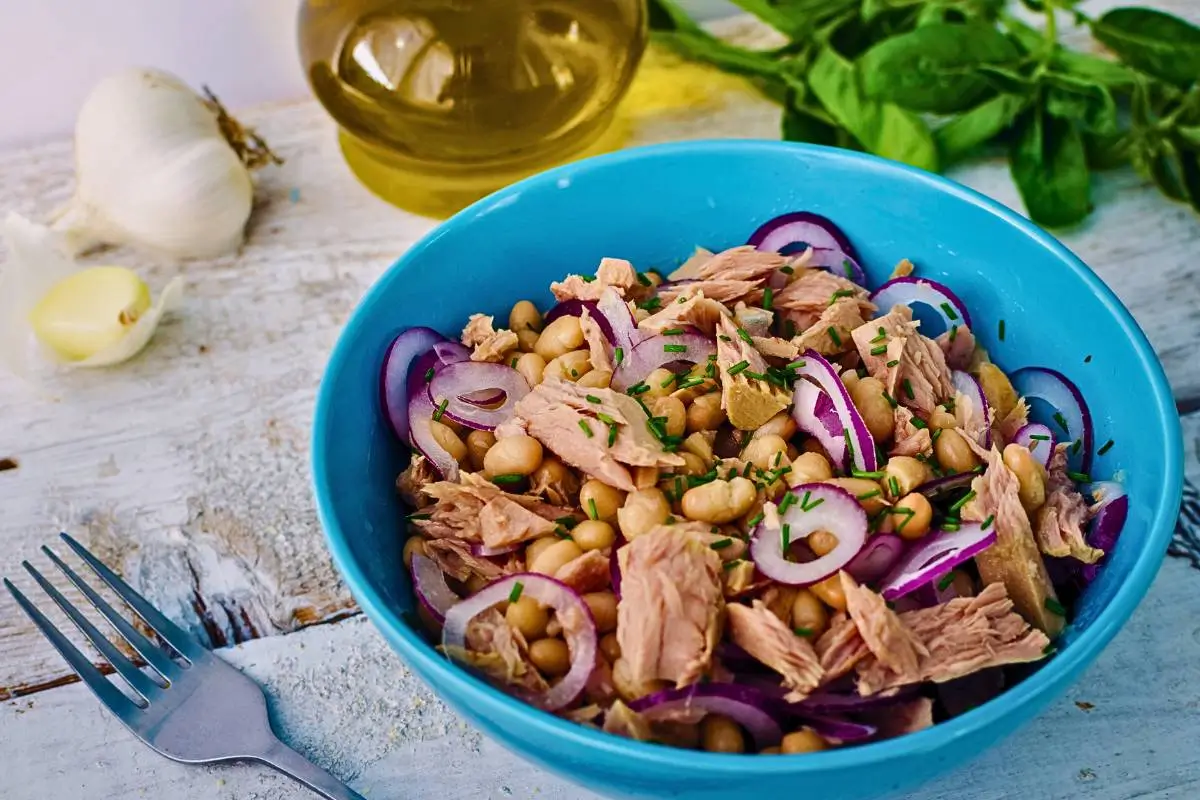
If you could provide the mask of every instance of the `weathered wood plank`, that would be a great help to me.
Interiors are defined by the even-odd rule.
[[[1200,606],[1196,572],[1178,561],[1168,561],[1135,617],[1078,685],[1021,733],[969,765],[911,795],[907,800],[1028,800],[1184,798],[1200,792],[1200,755],[1193,746],[1200,732]],[[249,643],[220,653],[267,687],[275,720],[288,741],[374,799],[538,797],[551,800],[595,797],[517,759],[458,721],[391,652],[362,617]],[[0,704],[0,738],[6,754],[6,770],[0,770],[0,796],[8,799],[169,797],[173,800],[304,800],[310,796],[286,780],[256,766],[206,768],[179,766],[152,753],[103,712],[87,689],[74,685]],[[1094,705],[1085,712],[1076,701]]]

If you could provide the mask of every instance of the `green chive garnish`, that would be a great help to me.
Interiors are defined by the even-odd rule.
[[[1029,438],[1032,440],[1041,441],[1048,441],[1051,437],[1047,435],[1037,434],[1031,434]]]
[[[977,493],[971,489],[968,493],[950,506],[950,510],[956,512],[960,511],[966,504],[976,497]]]
[[[594,498],[589,498],[587,503],[588,507],[588,515],[591,520],[598,520],[599,518],[596,502]]]
[[[510,362],[510,368],[511,368],[515,369],[519,361],[519,357],[513,357]]]
[[[1090,483],[1091,481],[1090,476],[1085,473],[1070,471],[1066,471],[1067,476],[1077,483]]]
[[[666,388],[672,385],[677,380],[678,376],[672,373],[667,379],[660,383],[660,388]]]
[[[911,382],[908,378],[905,378],[903,382],[903,387],[906,395],[910,400],[914,399],[914,394]]]
[[[1103,455],[1107,452],[1113,447],[1114,443],[1113,439],[1109,439],[1102,447],[1098,449],[1097,454],[1099,455]]]
[[[896,359],[886,362],[886,367],[891,368],[895,367],[899,365],[900,361]],[[885,350],[886,353],[886,347]]]
[[[738,564],[743,563],[744,559],[736,559],[728,562],[725,562],[722,566],[723,570],[729,571],[736,567]]]
[[[745,343],[749,344],[753,344],[753,339],[743,328],[737,327],[737,334]]]
[[[514,585],[509,596],[509,602],[514,603],[518,601],[523,591],[523,582],[517,581]]]
[[[745,374],[747,378],[760,381],[764,381],[768,380],[767,374],[748,371],[746,371]]]
[[[578,525],[578,521],[572,516],[565,516],[554,519],[554,522],[568,530],[572,529]]]
[[[1054,412],[1053,418],[1056,423],[1065,433],[1069,433],[1069,430],[1067,422],[1064,416],[1059,412]]]
[[[928,427],[926,422],[918,417],[914,417],[910,422],[915,428],[920,429],[925,429]]]
[[[662,335],[671,336],[677,335],[681,335],[685,332],[683,328],[669,328],[662,331]]]
[[[853,266],[850,261],[847,259],[843,261],[843,269],[845,274],[847,278],[852,278],[854,273],[853,272]]]
[[[842,343],[841,339],[834,326],[830,326],[826,329],[828,334],[835,347],[841,347]]]
[[[609,434],[607,442],[609,447],[613,447],[618,435],[618,425],[614,423],[609,425]]]
[[[431,381],[434,375],[434,368],[430,367],[425,373],[425,382],[427,383]]]
[[[653,284],[648,277],[642,272],[638,272],[637,275],[638,282],[645,286],[650,286]]]
[[[593,432],[590,426],[586,420],[579,420],[578,424],[581,429],[586,435],[589,438],[593,437]]]
[[[525,476],[518,474],[503,474],[501,475],[497,475],[492,478],[492,483],[508,484],[519,483]]]
[[[662,302],[660,298],[656,297],[651,297],[650,299],[638,304],[640,308],[649,311],[653,311],[659,308]]]
[[[1051,597],[1046,597],[1044,601],[1044,607],[1052,613],[1065,618],[1067,614],[1065,607],[1057,600]]]
[[[762,305],[763,310],[771,310],[773,303],[773,291],[770,287],[764,288],[764,295]]]
[[[742,360],[730,367],[727,372],[730,376],[735,375],[749,368],[749,362],[745,360]]]
[[[888,486],[893,497],[898,497],[900,493],[898,482],[895,476],[888,476]]]
[[[764,518],[764,514],[761,512],[752,518],[748,522],[748,527],[753,528],[759,524]]]
[[[957,331],[959,327],[957,324],[951,327],[949,334],[949,341],[953,342],[955,340],[957,335]]]
[[[1005,320],[1001,319],[999,322],[998,327],[999,339],[1004,342],[1005,336]]]
[[[898,403],[896,399],[889,393],[885,390],[883,393],[883,395],[893,409],[898,408]]]
[[[588,402],[597,404],[602,402],[600,398],[589,394],[584,397]]]
[[[981,524],[981,529],[986,530],[990,527],[994,520],[994,515],[989,515]]]
[[[614,361],[616,366],[619,366],[623,361],[624,352],[622,347],[619,346],[614,349]]]
[[[851,476],[857,478],[867,478],[877,480],[884,477],[885,473],[882,471],[864,471],[853,468],[851,470]]]
[[[809,628],[803,627],[798,627],[793,630],[797,636],[807,638],[813,636],[813,630]]]
[[[597,413],[597,418],[602,422],[608,425],[616,425],[617,423],[615,419],[609,415],[605,413]]]
[[[940,306],[948,318],[953,321],[958,319],[958,316],[951,305],[947,302],[943,302]]]
[[[650,387],[643,381],[629,387],[627,394],[634,396],[641,394],[650,390]]]
[[[778,507],[778,512],[782,515],[792,504],[796,503],[798,498],[792,492],[787,492],[781,500]]]
[[[790,524],[782,524],[781,536],[782,550],[786,552],[790,546],[791,541],[790,532]]]
[[[955,576],[953,569],[945,575],[939,582],[937,586],[939,591],[943,591],[949,587],[953,583]]]
[[[682,353],[687,351],[687,345],[682,345],[667,344],[663,346],[663,352],[669,352]]]
[[[1071,454],[1074,455],[1078,454],[1081,449],[1082,445],[1081,439],[1076,439],[1073,443],[1071,449]]]
[[[448,399],[442,399],[432,417],[436,421],[440,421],[448,405]]]
[[[881,355],[886,354],[887,350],[887,345],[879,345],[870,349],[870,354],[875,355]]]
[[[790,266],[785,266],[778,269],[785,274],[790,275],[794,274],[794,268]]]
[[[856,499],[860,500],[864,500],[879,496],[883,493],[880,489],[876,489],[860,494],[856,495]]]
[[[732,538],[726,538],[713,542],[710,546],[712,549],[717,550],[723,549],[727,547],[732,544]]]

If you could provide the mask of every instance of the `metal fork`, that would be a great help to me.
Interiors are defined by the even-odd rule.
[[[27,560],[23,566],[132,689],[127,694],[108,678],[6,578],[3,583],[19,605],[93,693],[132,733],[161,754],[179,762],[194,764],[255,761],[268,765],[331,800],[366,800],[359,794],[279,741],[270,727],[265,698],[259,686],[235,668],[214,655],[167,618],[69,535],[62,533],[62,539],[180,658],[175,658],[138,631],[47,546],[42,551],[151,668],[143,671],[124,655]]]

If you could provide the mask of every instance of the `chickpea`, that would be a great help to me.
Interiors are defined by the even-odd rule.
[[[847,606],[846,600],[839,573],[835,573],[821,582],[808,586],[809,590],[828,606],[839,611],[845,611]]]
[[[829,616],[825,606],[812,591],[803,588],[798,590],[793,601],[791,611],[791,625],[795,630],[808,631],[805,637],[814,642],[827,630],[829,623]]]
[[[977,458],[963,437],[955,429],[943,429],[934,445],[934,452],[937,459],[942,468],[957,473],[970,471],[979,463]]]
[[[802,442],[801,449],[802,453],[814,453],[822,456],[828,463],[829,459],[829,454],[815,437],[809,437]]]
[[[543,382],[546,360],[536,353],[526,352],[518,358],[515,368],[525,379],[532,388]]]
[[[699,432],[693,432],[686,437],[682,444],[682,449],[687,452],[696,455],[707,464],[711,464],[715,458],[712,443],[705,435]]]
[[[645,533],[657,525],[664,524],[671,511],[670,505],[662,491],[655,486],[629,493],[617,514],[618,525],[626,539],[631,540]]]
[[[406,539],[402,552],[402,557],[405,567],[411,569],[412,562],[414,554],[429,557],[425,545],[425,540],[422,536],[414,534]]]
[[[899,500],[888,515],[891,519],[895,531],[902,539],[913,540],[923,537],[929,530],[932,517],[932,506],[926,497],[918,493],[910,493]]]
[[[533,352],[533,351],[540,336],[539,332],[527,329],[524,329],[516,331],[519,350],[526,353]]]
[[[727,420],[726,412],[721,408],[721,395],[718,391],[697,397],[687,409],[686,422],[686,431],[693,432],[715,430]]]
[[[610,591],[602,591],[581,595],[591,611],[599,633],[604,634],[615,630],[617,625],[617,601],[614,593]]]
[[[577,385],[592,388],[609,388],[613,374],[612,370],[602,369],[592,369],[583,375],[576,381]]]
[[[532,437],[521,434],[497,440],[484,456],[484,471],[486,476],[490,478],[503,475],[516,475],[527,476],[531,474],[541,465],[543,458],[543,448],[540,442]]]
[[[552,638],[543,638],[532,642],[529,647],[529,656],[530,660],[538,670],[546,676],[551,678],[560,677],[566,674],[570,667],[570,659],[569,650],[566,644],[562,639]]]
[[[802,728],[801,730],[785,735],[780,746],[781,752],[785,754],[795,754],[815,752],[828,749],[828,744],[824,738],[809,728]]]
[[[578,483],[573,473],[558,459],[552,456],[544,456],[541,464],[531,474],[532,481],[541,486],[557,486],[562,487],[562,491],[567,494],[577,491]]]
[[[775,415],[751,434],[753,439],[769,435],[776,435],[785,440],[791,439],[797,431],[797,425],[790,412],[784,411]]]
[[[575,382],[581,377],[591,371],[590,354],[589,350],[574,350],[552,359],[547,363],[544,373],[544,378],[555,378],[566,381]]]
[[[855,368],[849,368],[843,370],[840,376],[841,381],[849,392],[859,381],[861,377]]]
[[[584,344],[584,338],[579,318],[574,316],[562,316],[552,321],[543,329],[535,346],[534,351],[548,361],[579,348]]]
[[[800,453],[792,461],[792,470],[788,476],[794,484],[825,481],[833,477],[831,465],[824,455],[813,452]]]
[[[579,497],[579,505],[590,517],[612,523],[617,520],[617,512],[624,502],[624,493],[594,478],[586,480],[580,488]]]
[[[456,433],[451,428],[439,421],[431,419],[430,426],[432,435],[436,442],[461,464],[465,464],[468,456],[468,451],[466,446]]]
[[[708,471],[708,464],[699,456],[691,452],[686,451],[682,451],[678,453],[685,461],[685,466],[683,469],[683,474],[688,475],[705,475]]]
[[[585,520],[577,525],[571,532],[571,537],[583,551],[601,550],[613,545],[615,541],[615,531],[610,523],[600,520]]]
[[[547,609],[531,597],[522,596],[515,602],[509,603],[505,616],[508,623],[517,630],[528,640],[533,640],[545,636],[549,615]]]
[[[741,753],[745,751],[745,741],[741,728],[729,718],[718,714],[708,714],[701,722],[701,733],[703,749],[710,752]]]
[[[645,489],[654,487],[658,483],[659,475],[659,470],[655,467],[645,466],[633,467],[632,474],[633,483],[637,489]]]
[[[457,436],[461,439],[464,438],[470,429],[455,421],[447,416],[443,416],[440,423],[452,431]]]
[[[654,416],[666,418],[665,427],[667,434],[671,436],[682,436],[686,426],[686,410],[682,401],[670,395],[657,398],[649,405]]]
[[[650,388],[639,396],[649,407],[655,399],[669,395],[675,390],[675,373],[661,367],[653,370],[643,381]]]
[[[552,577],[566,564],[582,555],[583,551],[573,540],[559,540],[544,548],[533,560],[527,559],[527,567],[529,572],[544,574]]]
[[[520,333],[520,331],[540,332],[542,328],[542,316],[533,303],[527,300],[517,301],[511,309],[508,320],[508,326],[510,330]]]
[[[1017,403],[1018,396],[1011,383],[1003,371],[993,364],[989,363],[980,364],[977,377],[991,408],[995,410],[996,418],[1003,419],[1010,413]]]
[[[489,449],[496,443],[496,438],[491,431],[477,430],[471,430],[466,439],[466,445],[471,466],[474,471],[478,472],[484,469],[484,458]]]
[[[1019,483],[1019,498],[1022,506],[1028,512],[1033,512],[1045,503],[1046,493],[1044,469],[1033,457],[1027,448],[1018,444],[1012,443],[1006,446],[1003,452],[1003,461],[1016,476]]]
[[[742,459],[751,463],[756,467],[765,471],[773,470],[785,465],[784,460],[786,454],[787,442],[777,434],[768,434],[763,436],[752,438],[741,454]]]
[[[938,405],[934,409],[930,416],[929,423],[930,428],[937,429],[955,428],[958,424],[957,418],[942,405]]]
[[[894,412],[891,404],[884,395],[885,388],[882,382],[872,376],[858,380],[849,391],[855,406],[861,415],[865,424],[876,441],[883,442],[891,439],[894,431]]]
[[[932,471],[925,463],[915,458],[906,456],[893,456],[884,467],[885,478],[881,481],[888,495],[892,499],[909,494],[918,487],[932,478]],[[892,494],[892,478],[894,478],[898,493]]]
[[[972,597],[976,595],[976,590],[973,579],[965,571],[959,570],[954,570],[951,585],[958,597]]]
[[[608,633],[601,637],[599,641],[599,648],[606,659],[611,663],[615,663],[621,657],[621,651],[619,642],[615,633]]]
[[[746,514],[757,499],[757,489],[752,481],[740,476],[729,480],[716,480],[691,488],[684,494],[681,504],[682,512],[688,519],[717,524],[728,523]]]
[[[875,514],[886,506],[886,501],[880,484],[874,480],[863,478],[831,478],[822,482],[838,486],[857,498],[859,503],[868,514]]]
[[[716,550],[723,562],[735,561],[742,558],[745,554],[748,547],[747,542],[741,538],[740,532],[732,536],[726,535],[723,531],[723,535],[730,540],[728,544],[723,547]]]
[[[818,557],[823,556],[834,550],[838,544],[838,540],[837,536],[828,531],[822,530],[817,530],[808,536],[806,541],[809,547]]]

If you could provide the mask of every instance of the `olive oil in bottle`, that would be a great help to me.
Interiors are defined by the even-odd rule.
[[[646,40],[644,0],[307,0],[300,10],[300,50],[314,93],[339,125],[342,149],[351,168],[365,185],[392,203],[420,213],[443,217],[495,189],[547,167],[604,147],[600,140],[611,122],[615,107],[631,81]]]

